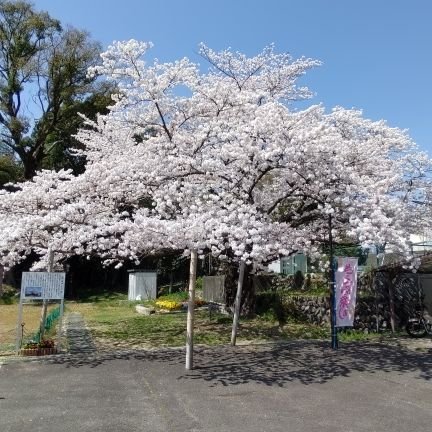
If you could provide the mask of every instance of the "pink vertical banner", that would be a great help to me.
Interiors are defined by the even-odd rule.
[[[357,281],[358,258],[340,257],[338,259],[338,265],[335,278],[336,286],[336,327],[349,327],[353,326],[356,301]]]

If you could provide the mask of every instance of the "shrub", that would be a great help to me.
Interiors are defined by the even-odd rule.
[[[170,311],[181,309],[182,305],[182,303],[176,301],[170,300],[162,300],[158,299],[160,300],[156,300],[155,305],[158,307],[162,309],[166,309]]]
[[[295,273],[294,278],[293,285],[294,289],[299,290],[303,288],[304,278],[305,280],[303,273],[299,270]]]
[[[45,339],[43,338],[39,343],[39,348],[54,348],[55,345],[54,340],[50,339]]]
[[[286,309],[284,305],[282,296],[278,293],[272,292],[265,292],[257,295],[256,300],[256,312],[258,315],[265,316],[272,318],[278,321],[280,326],[282,326],[287,323],[288,314]]]
[[[17,290],[11,286],[7,285],[3,285],[3,293],[1,297],[0,298],[0,304],[14,304],[17,298]]]
[[[165,301],[172,301],[180,303],[184,301],[187,301],[188,297],[188,292],[186,291],[181,291],[173,293],[164,295],[159,297],[158,300]]]
[[[203,288],[203,279],[202,277],[198,277],[196,280],[196,290],[202,290]]]

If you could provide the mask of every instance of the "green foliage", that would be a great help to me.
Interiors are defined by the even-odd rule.
[[[285,308],[282,295],[276,292],[265,292],[257,295],[256,300],[256,313],[259,315],[264,316],[268,319],[277,320],[280,326],[282,326],[286,324],[288,317],[288,312]]]
[[[202,291],[203,287],[203,277],[197,277],[196,282],[196,290],[198,291]]]
[[[297,283],[295,280],[296,275],[279,275],[273,276],[270,286],[264,286],[264,291],[270,290],[284,293],[284,295],[306,295],[319,296],[328,294],[328,281],[325,274],[314,274],[308,273],[305,278],[299,273]]]
[[[293,282],[294,288],[298,290],[303,288],[304,281],[305,279],[303,273],[299,270],[295,273]]]
[[[69,150],[77,144],[71,136],[83,122],[77,114],[80,110],[94,119],[95,112],[103,111],[110,102],[107,89],[101,89],[94,79],[89,80],[86,74],[89,66],[96,64],[99,60],[100,45],[90,40],[88,33],[71,28],[62,29],[59,21],[50,17],[47,13],[36,11],[31,3],[24,1],[0,1],[0,68],[2,72],[0,76],[0,131],[2,135],[2,147],[19,157],[23,165],[23,176],[27,179],[31,178],[37,169],[69,167],[79,171]]]
[[[11,156],[7,155],[0,155],[0,188],[7,183],[12,182],[16,182],[21,178],[22,174],[22,169],[21,165],[16,162]]]
[[[47,316],[46,315],[45,324],[45,331],[48,332],[53,329],[60,316],[60,306],[51,310]],[[40,332],[40,328],[34,335],[31,340],[38,341],[40,347],[44,347],[48,348],[51,346],[42,346],[40,345],[44,340],[43,338],[41,342]]]
[[[362,265],[366,264],[367,258],[369,251],[368,249],[363,249],[360,245],[356,244],[348,243],[343,244],[338,244],[334,245],[333,253],[335,257],[358,257],[358,265]],[[325,245],[323,248],[324,253],[329,257],[329,245]]]
[[[95,289],[87,287],[82,287],[79,292],[80,296],[79,302],[88,303],[105,303],[110,304],[111,302],[115,304],[119,303],[119,301],[127,301],[127,294],[118,292],[106,291],[95,291]]]
[[[180,291],[178,292],[177,292],[165,295],[159,297],[160,300],[172,301],[179,302],[187,301],[188,299],[188,292],[186,291]]]
[[[4,284],[2,285],[2,289],[3,293],[0,297],[0,304],[6,304],[8,305],[16,303],[18,301],[17,290],[11,286]]]
[[[74,136],[80,128],[85,128],[83,115],[91,120],[95,119],[98,113],[103,114],[107,113],[107,108],[112,102],[111,96],[114,89],[106,85],[101,85],[93,90],[93,93],[89,95],[83,100],[71,100],[68,105],[64,104],[61,108],[57,126],[56,129],[51,131],[46,137],[44,148],[44,157],[41,163],[41,167],[45,169],[55,169],[68,168],[72,169],[75,174],[79,174],[84,171],[85,159],[74,154],[71,150],[82,148],[82,144],[76,140]],[[42,123],[49,121],[49,118],[43,117],[40,121],[43,128]]]

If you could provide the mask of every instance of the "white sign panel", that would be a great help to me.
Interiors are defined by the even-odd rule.
[[[338,267],[336,273],[336,326],[338,327],[353,326],[356,301],[357,280],[358,258],[350,258],[342,257],[338,259]]]
[[[21,299],[39,299],[43,300],[48,299],[64,299],[65,281],[65,273],[43,272],[25,272],[22,274],[21,293]]]

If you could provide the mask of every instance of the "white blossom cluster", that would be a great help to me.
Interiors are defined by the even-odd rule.
[[[385,244],[410,259],[409,234],[429,224],[426,204],[430,195],[430,159],[416,147],[405,131],[363,118],[361,112],[338,107],[329,112],[317,105],[301,110],[293,109],[292,101],[310,97],[310,90],[297,86],[298,78],[320,62],[304,58],[295,60],[285,54],[276,54],[272,45],[254,58],[230,51],[215,52],[202,44],[200,53],[210,66],[208,72],[201,72],[199,66],[186,59],[171,63],[147,63],[142,59],[152,44],[133,41],[114,43],[102,56],[102,64],[88,72],[116,82],[119,89],[109,113],[87,123],[77,136],[85,149],[80,152],[87,159],[86,172],[76,178],[69,171],[42,171],[30,182],[20,184],[17,191],[0,193],[0,250],[4,266],[16,263],[32,250],[40,254],[42,266],[49,248],[64,256],[97,254],[109,262],[121,263],[125,259],[139,260],[143,255],[166,249],[209,251],[217,256],[259,264],[275,257],[301,251],[319,260],[322,246],[329,236],[329,220],[335,241],[350,240],[365,245]]]

